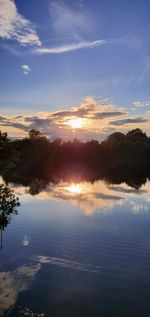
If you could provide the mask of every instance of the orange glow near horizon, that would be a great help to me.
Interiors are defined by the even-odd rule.
[[[80,184],[73,184],[75,183],[72,184],[67,187],[66,186],[66,190],[70,192],[71,193],[80,194],[82,192],[82,188],[81,188]]]
[[[68,124],[71,128],[76,129],[82,128],[85,124],[86,123],[86,119],[80,118],[76,118],[72,119],[69,119],[67,122],[67,126]]]

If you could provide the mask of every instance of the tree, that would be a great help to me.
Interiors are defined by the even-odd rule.
[[[10,141],[8,140],[7,133],[2,133],[0,130],[0,168],[1,172],[2,172],[11,160],[12,156],[11,158],[11,152],[12,152],[11,150]]]
[[[7,133],[2,133],[0,130],[0,146],[1,146],[8,142],[8,140]]]
[[[30,139],[37,139],[43,137],[44,137],[40,131],[33,129],[29,131],[29,135]]]
[[[130,139],[128,140],[139,141],[144,141],[148,139],[146,133],[144,133],[141,129],[137,128],[135,129],[134,129],[130,131],[126,134],[126,138]]]
[[[17,207],[21,206],[20,205],[19,200],[15,195],[13,190],[12,190],[8,187],[3,184],[0,184],[0,220],[1,238],[1,249],[2,247],[2,231],[8,224],[10,220],[9,216],[13,213],[17,214]]]
[[[124,141],[125,136],[124,135],[123,133],[119,132],[115,132],[111,134],[106,141],[108,143],[112,144]]]

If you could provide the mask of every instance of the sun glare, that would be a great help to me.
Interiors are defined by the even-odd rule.
[[[74,129],[77,129],[82,128],[85,124],[85,119],[79,118],[73,118],[75,119],[71,119],[66,123]]]
[[[71,184],[70,186],[66,187],[66,190],[72,193],[80,194],[82,190],[80,185],[78,184]]]

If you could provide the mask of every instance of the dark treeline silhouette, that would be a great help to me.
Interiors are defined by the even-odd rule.
[[[141,129],[135,129],[125,134],[118,132],[113,133],[104,141],[100,143],[96,140],[82,142],[77,139],[70,141],[63,141],[59,139],[51,141],[40,132],[35,130],[31,130],[28,137],[20,140],[9,140],[6,133],[0,133],[0,173],[6,182],[14,182],[26,186],[31,185],[31,194],[35,194],[43,188],[50,182],[57,183],[60,181],[79,181],[84,180],[93,182],[99,179],[103,179],[113,183],[120,183],[124,181],[129,185],[137,188],[147,180],[150,176],[150,139]]]
[[[20,205],[18,197],[16,197],[14,191],[12,190],[7,186],[4,185],[6,184],[0,184],[0,248],[2,248],[3,242],[2,236],[2,232],[5,228],[10,223],[12,214],[17,214],[17,209]]]

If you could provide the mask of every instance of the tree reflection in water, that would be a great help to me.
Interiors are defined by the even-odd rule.
[[[14,191],[12,190],[7,186],[3,184],[0,184],[0,227],[1,235],[0,248],[4,247],[3,246],[3,239],[2,234],[4,229],[10,222],[11,218],[11,214],[17,214],[17,207],[21,206],[20,205],[19,198],[15,196]]]

